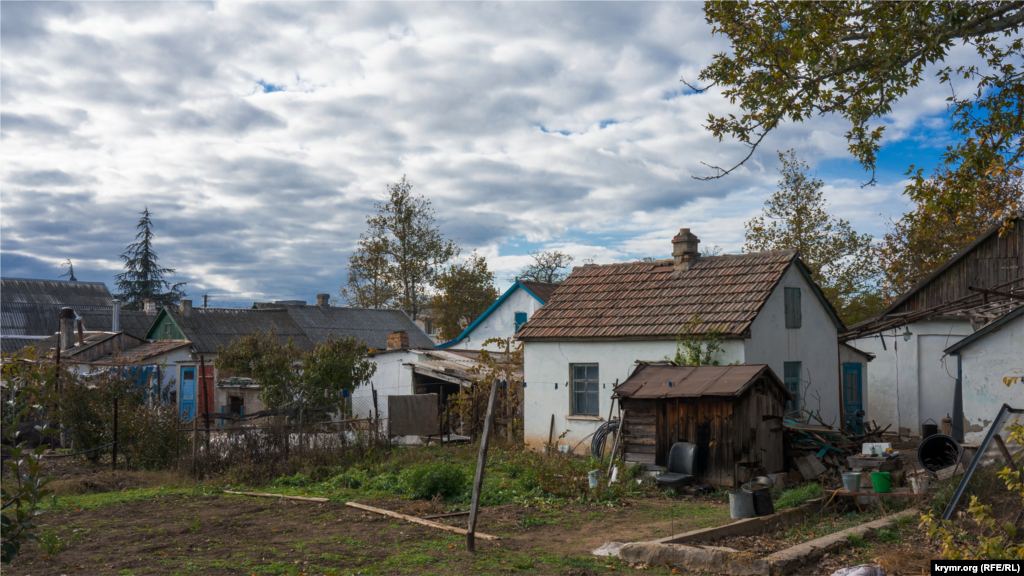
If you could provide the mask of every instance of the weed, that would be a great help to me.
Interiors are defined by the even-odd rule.
[[[538,517],[534,514],[527,514],[517,522],[518,526],[526,528],[544,525],[548,523],[548,522]]]
[[[37,537],[38,542],[43,552],[49,557],[55,557],[68,548],[69,542],[63,539],[53,530],[44,530]]]
[[[862,537],[856,534],[851,534],[847,536],[847,538],[853,548],[861,548],[867,546],[866,540]]]
[[[897,530],[881,529],[876,532],[877,539],[883,543],[892,544],[902,541],[902,538]]]
[[[199,532],[201,528],[201,519],[198,518],[188,525],[188,532],[193,534]]]
[[[463,469],[454,464],[443,462],[437,462],[420,465],[411,468],[402,474],[402,480],[409,495],[414,498],[423,499],[429,499],[437,495],[449,500],[463,496],[468,484],[468,477]]]
[[[775,502],[775,509],[782,509],[793,508],[800,506],[808,501],[823,496],[823,491],[821,486],[816,483],[811,483],[788,490],[781,493]]]

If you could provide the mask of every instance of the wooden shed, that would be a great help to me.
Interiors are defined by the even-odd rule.
[[[666,466],[670,447],[677,442],[689,442],[698,445],[697,481],[719,486],[737,486],[752,471],[772,473],[785,470],[782,427],[786,403],[792,396],[778,376],[766,365],[681,367],[672,365],[641,364],[635,372],[614,390],[623,410],[622,440],[627,462],[644,464],[652,468]]]

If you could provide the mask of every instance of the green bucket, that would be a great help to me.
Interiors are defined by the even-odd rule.
[[[890,472],[872,472],[870,476],[874,492],[877,493],[886,493],[890,492]]]

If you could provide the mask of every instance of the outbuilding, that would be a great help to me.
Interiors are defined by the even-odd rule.
[[[786,403],[794,398],[768,364],[688,367],[660,364],[641,364],[631,376],[613,391],[622,408],[622,439],[626,463],[641,463],[652,469],[666,466],[671,446],[677,442],[690,442],[698,447],[696,473],[699,481],[718,486],[736,486],[755,472],[772,473],[783,471],[785,467],[783,448],[783,421]]]

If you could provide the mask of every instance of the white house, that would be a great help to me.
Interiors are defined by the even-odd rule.
[[[546,443],[554,421],[554,436],[563,444],[584,444],[609,413],[613,386],[629,377],[638,361],[655,361],[676,356],[677,338],[688,330],[699,333],[717,329],[724,340],[717,360],[722,364],[769,364],[799,400],[788,409],[802,408],[839,427],[843,418],[839,390],[839,348],[837,335],[844,327],[794,250],[700,257],[697,237],[684,228],[673,239],[673,260],[577,267],[541,309],[520,330],[517,338],[525,343],[525,441],[534,448]]]
[[[492,338],[511,338],[554,293],[560,284],[543,283],[518,280],[507,290],[482,314],[475,320],[455,339],[437,347],[441,349],[481,350],[485,341]],[[497,350],[501,348],[491,344],[488,349]]]
[[[963,415],[965,426],[965,442],[970,443],[980,442],[986,434],[988,427],[1003,404],[1008,404],[1013,408],[1024,408],[1024,307],[1020,307],[946,349],[945,352],[956,360],[958,373],[962,374],[962,387],[971,393],[963,395]]]

